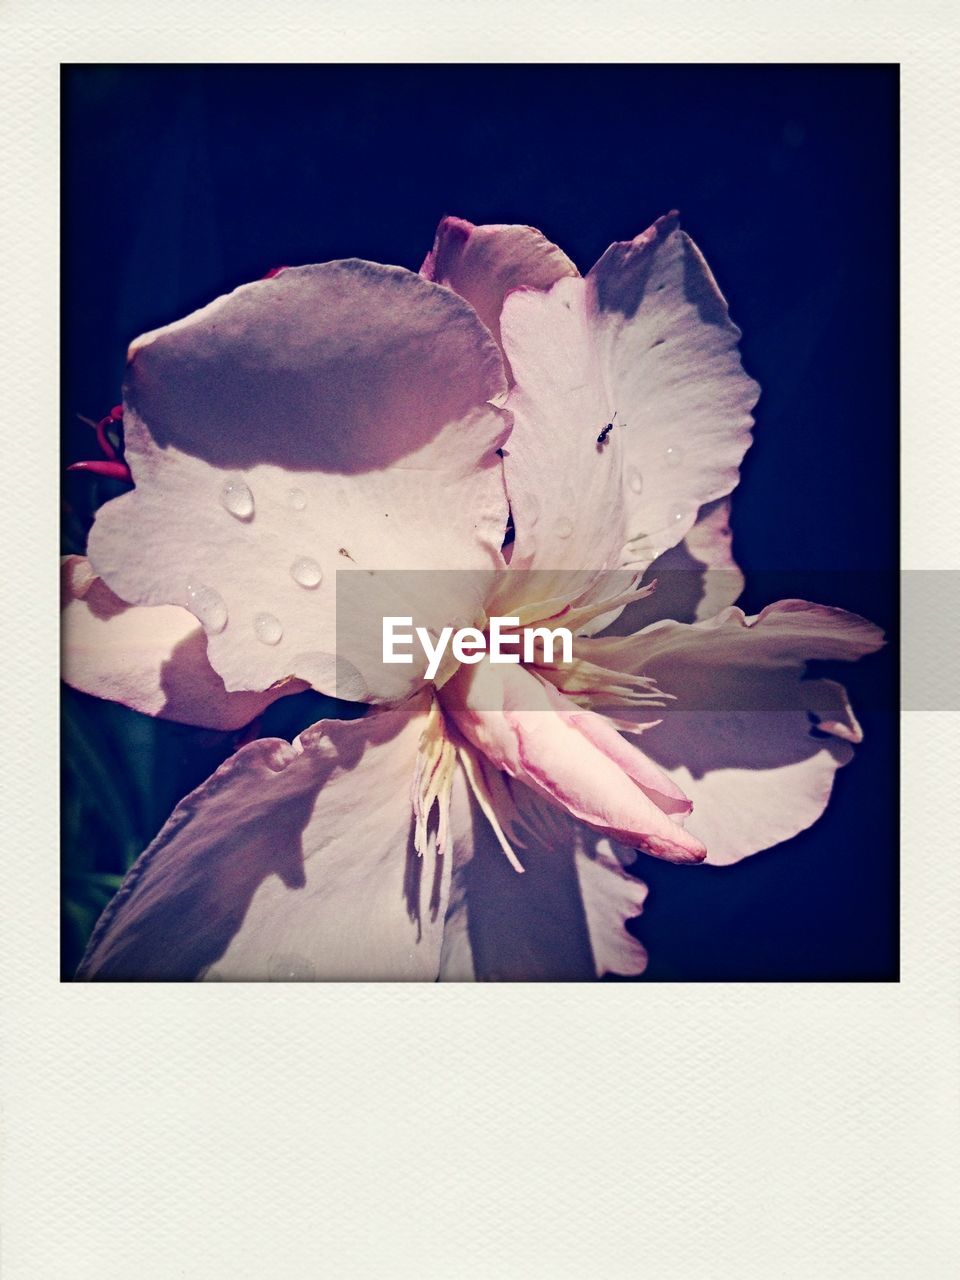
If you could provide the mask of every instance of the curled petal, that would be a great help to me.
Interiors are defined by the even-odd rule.
[[[570,814],[605,835],[673,861],[700,861],[704,856],[703,845],[684,830],[679,820],[690,808],[681,790],[655,765],[592,712],[581,710],[539,677],[516,665],[495,666],[486,659],[472,667],[464,666],[442,690],[444,710],[469,743],[500,769],[565,808]]]
[[[80,691],[121,703],[146,714],[217,730],[233,730],[249,722],[278,697],[307,687],[294,681],[261,693],[228,692],[207,659],[206,636],[193,614],[176,606],[131,606],[117,597],[94,573],[85,557],[68,556],[62,564],[62,674],[65,682]]]
[[[192,610],[207,630],[209,659],[229,689],[261,690],[291,674],[328,693],[359,699],[404,696],[420,679],[407,668],[389,669],[397,688],[368,687],[362,656],[338,641],[335,603],[337,573],[436,568],[492,570],[499,566],[507,509],[498,450],[509,432],[509,419],[489,403],[506,389],[502,359],[493,339],[464,300],[413,273],[354,260],[284,270],[272,278],[244,286],[184,320],[140,338],[132,345],[125,391],[125,454],[137,487],[99,510],[88,544],[93,567],[121,597],[139,604],[174,604]],[[341,677],[348,660],[354,667],[352,684]]]
[[[437,977],[449,883],[449,860],[414,848],[410,788],[429,705],[425,695],[359,721],[321,721],[291,743],[262,739],[237,752],[204,785],[181,802],[157,838],[137,862],[97,926],[77,977],[90,980],[433,980]]]

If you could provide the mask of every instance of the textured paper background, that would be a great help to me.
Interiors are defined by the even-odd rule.
[[[949,3],[659,4],[316,3],[290,0],[147,4],[6,1],[0,8],[0,123],[3,415],[5,442],[2,791],[4,796],[2,1274],[5,1280],[316,1277],[572,1278],[646,1276],[662,1279],[952,1277],[960,1273],[957,977],[960,874],[956,855],[958,714],[911,711],[904,720],[903,964],[900,984],[824,986],[386,987],[336,986],[80,987],[57,982],[56,434],[58,65],[61,61],[270,60],[894,60],[903,64],[905,568],[957,568],[959,362],[956,357],[957,19]],[[904,662],[946,665],[956,653],[919,651],[910,628]],[[811,236],[831,234],[827,208]]]

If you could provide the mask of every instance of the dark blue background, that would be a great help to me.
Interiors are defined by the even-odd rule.
[[[77,413],[98,417],[117,401],[127,341],[276,266],[354,256],[418,268],[441,214],[537,225],[586,270],[611,240],[631,237],[673,206],[704,252],[744,333],[743,362],[764,388],[734,507],[735,550],[748,575],[747,610],[788,594],[855,608],[893,631],[897,605],[897,69],[877,66],[474,66],[76,67],[64,69],[63,423],[66,461],[95,454]],[[840,773],[828,815],[807,834],[731,869],[675,868],[644,857],[640,871],[652,889],[639,931],[652,955],[647,979],[886,979],[897,976],[897,746],[894,647],[844,673],[868,735],[853,764]],[[70,973],[87,928],[114,880],[177,799],[233,748],[235,738],[162,725],[70,693],[64,711],[64,971]],[[80,550],[93,507],[115,491],[109,482],[71,475],[64,483],[66,550]],[[317,713],[314,702],[285,710],[271,729],[293,733]]]

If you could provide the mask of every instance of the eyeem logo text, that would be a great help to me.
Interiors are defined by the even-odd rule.
[[[560,662],[572,663],[572,634],[568,628],[527,627],[519,632],[520,618],[493,616],[489,618],[487,632],[471,626],[456,628],[445,625],[435,637],[428,629],[420,626],[412,628],[412,617],[389,616],[383,618],[382,661],[387,664],[413,664],[413,641],[418,640],[427,662],[425,676],[429,681],[435,678],[448,645],[457,661],[470,665],[478,663],[487,655],[491,663],[529,663],[537,661],[554,662],[556,647],[560,647]],[[538,653],[538,641],[543,649]]]

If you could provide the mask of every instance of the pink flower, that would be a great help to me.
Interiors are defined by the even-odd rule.
[[[818,818],[860,732],[839,684],[801,678],[809,658],[855,658],[880,646],[877,628],[840,610],[789,600],[748,618],[733,604],[743,584],[731,554],[727,502],[748,444],[757,387],[743,372],[727,307],[698,251],[670,214],[633,241],[612,245],[586,277],[536,230],[443,220],[420,274],[354,260],[282,270],[132,344],[123,407],[125,451],[135,487],[99,510],[85,559],[65,562],[65,678],[77,687],[153,714],[220,729],[242,726],[278,696],[307,687],[376,704],[363,720],[318,722],[295,741],[253,740],[180,804],[99,921],[79,976],[103,979],[524,979],[641,973],[646,955],[623,925],[640,911],[645,887],[625,871],[637,849],[679,862],[731,862],[793,836]],[[442,625],[458,617],[481,627],[494,612],[528,624],[560,619],[576,634],[573,663],[445,665],[430,684],[418,665],[385,668],[379,661],[378,608]],[[674,559],[695,567],[658,591],[638,590],[639,576]],[[351,625],[336,617],[335,571],[358,589]],[[382,609],[399,581],[403,608]]]

